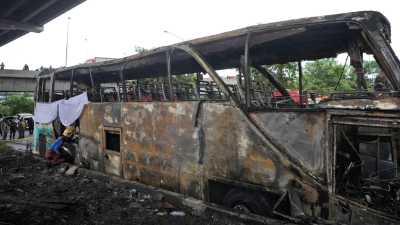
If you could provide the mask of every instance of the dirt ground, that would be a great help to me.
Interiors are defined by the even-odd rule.
[[[190,211],[180,208],[174,210],[185,212],[185,216],[172,216],[168,213],[174,209],[159,208],[159,202],[152,196],[140,193],[133,189],[122,189],[89,177],[85,177],[81,175],[66,176],[59,172],[59,167],[48,168],[43,162],[29,154],[24,154],[19,151],[10,155],[0,154],[0,224],[27,224],[32,225],[39,224],[43,225],[50,224],[132,224],[216,224],[235,224],[228,221],[219,221],[206,216],[193,215]]]

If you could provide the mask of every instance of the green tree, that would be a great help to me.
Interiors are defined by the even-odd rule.
[[[367,87],[373,87],[373,85],[376,75],[377,75],[379,74],[381,69],[375,60],[370,60],[372,61],[364,61],[364,63],[363,65],[366,72],[365,77],[367,85]],[[370,75],[375,75],[371,77]]]
[[[364,61],[364,64],[363,65],[365,70],[367,74],[378,74],[380,71],[381,70],[379,66],[375,60],[370,60],[372,61]]]
[[[189,84],[193,85],[195,80],[197,79],[197,78],[196,74],[192,73],[193,74],[185,74],[174,76],[172,78],[173,82],[179,84]]]
[[[7,116],[11,115],[10,107],[5,105],[0,105],[0,112],[2,116]]]
[[[9,115],[14,115],[20,113],[32,113],[33,115],[34,109],[34,102],[33,98],[32,93],[24,93],[20,96],[17,95],[7,96],[3,104],[2,105],[1,110],[6,109],[4,110],[9,110],[8,113],[3,113]]]
[[[291,62],[289,63],[282,64],[266,65],[264,66],[271,74],[275,76],[275,78],[279,80],[286,89],[298,89],[298,70],[297,63],[295,62]],[[250,72],[251,79],[259,82],[265,84],[265,86],[268,91],[273,90],[274,90],[274,87],[270,83],[267,78],[266,78],[257,70],[251,67]],[[238,71],[238,69],[235,70]]]
[[[271,73],[281,82],[283,86],[287,89],[297,90],[298,88],[298,66],[297,62],[290,62],[288,63],[282,64],[278,64],[266,66],[266,69]]]
[[[321,93],[327,92],[342,91],[353,90],[357,88],[356,82],[356,78],[354,73],[354,69],[350,66],[345,66],[345,67],[341,64],[339,64],[335,58],[329,58],[308,62],[306,62],[303,72],[304,76],[303,86],[305,90],[314,90]]]
[[[135,46],[135,52],[140,54],[145,52],[149,50],[145,48],[140,46]]]

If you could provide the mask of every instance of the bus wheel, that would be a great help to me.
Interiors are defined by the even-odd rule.
[[[238,188],[231,188],[225,195],[222,200],[222,205],[228,207],[232,208],[242,213],[251,213],[265,216],[270,217],[272,216],[270,208],[268,202],[267,198],[258,192],[245,190]]]

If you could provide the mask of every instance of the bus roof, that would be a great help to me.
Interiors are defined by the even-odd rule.
[[[279,64],[304,60],[314,60],[324,58],[335,57],[339,54],[347,52],[349,34],[354,29],[361,29],[365,31],[373,31],[378,29],[374,25],[378,20],[385,30],[385,38],[390,44],[390,23],[381,13],[373,11],[361,11],[340,14],[297,19],[265,24],[261,24],[201,38],[190,40],[173,45],[161,47],[149,50],[143,53],[109,61],[89,64],[84,64],[58,69],[54,72],[59,80],[69,80],[73,71],[74,77],[92,72],[96,79],[115,73],[116,77],[120,70],[124,68],[124,76],[125,80],[147,77],[156,77],[167,76],[167,62],[166,57],[167,51],[171,51],[171,74],[182,74],[200,72],[204,70],[194,58],[177,46],[191,46],[216,70],[236,68],[240,67],[240,58],[244,53],[245,44],[247,35],[251,33],[249,48],[251,59],[251,65],[264,65]],[[369,55],[374,52],[366,42],[363,46],[363,51]],[[367,37],[372,35],[366,32]],[[351,28],[349,24],[356,26]],[[390,46],[389,50],[393,52]]]

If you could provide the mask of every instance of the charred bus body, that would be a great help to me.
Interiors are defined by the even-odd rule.
[[[75,163],[94,170],[159,187],[240,210],[295,222],[317,221],[322,223],[367,224],[395,224],[400,222],[400,183],[398,174],[399,122],[400,97],[399,92],[400,77],[399,62],[390,46],[390,24],[384,16],[377,12],[355,12],[344,14],[294,20],[255,26],[151,50],[137,55],[102,63],[87,64],[45,72],[39,75],[35,102],[53,102],[86,93],[91,103],[85,106],[73,125],[81,137],[80,143],[74,146]],[[331,93],[327,99],[315,104],[306,104],[301,100],[314,97],[302,89],[301,61],[333,57],[347,52],[356,71],[363,70],[363,54],[372,54],[394,89],[387,93],[368,92],[363,88],[353,92]],[[300,101],[295,101],[283,85],[262,65],[281,64],[288,62],[299,62],[299,85]],[[35,131],[35,151],[42,155],[48,146],[63,130],[58,118],[52,122],[38,124]],[[251,66],[261,72],[281,95],[277,99],[252,81],[250,75]],[[237,85],[228,85],[218,75],[216,70],[236,68],[240,71]],[[193,86],[174,83],[173,77],[194,72],[197,78]],[[201,81],[202,74],[208,74],[214,82]],[[68,90],[58,90],[66,83],[70,85]]]

